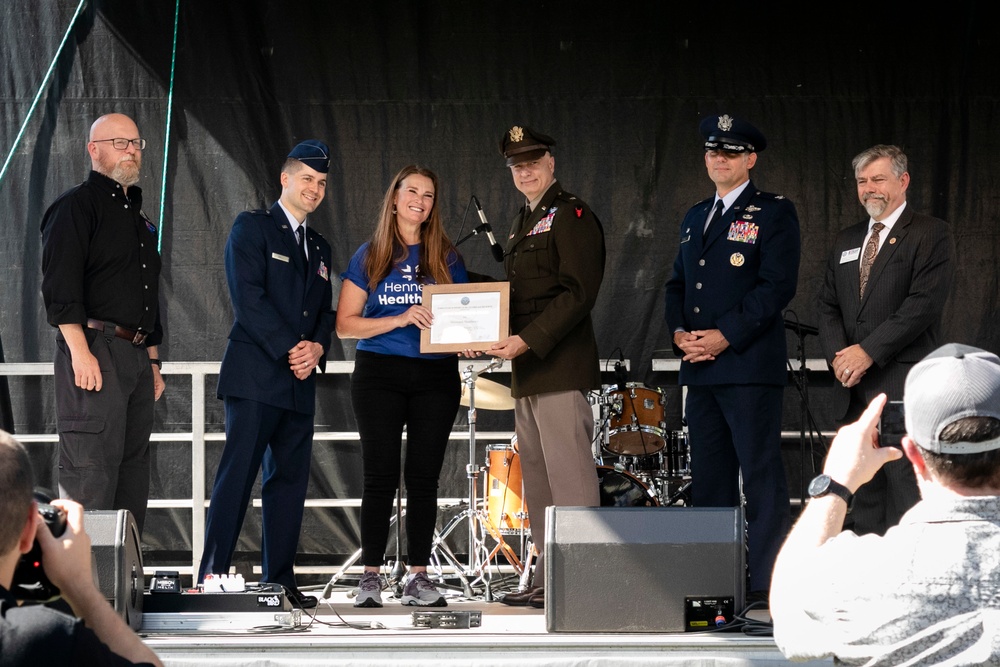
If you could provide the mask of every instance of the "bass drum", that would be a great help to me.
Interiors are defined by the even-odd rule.
[[[618,470],[609,466],[597,466],[600,489],[600,501],[602,507],[651,507],[660,505],[655,495],[646,484],[627,472]]]

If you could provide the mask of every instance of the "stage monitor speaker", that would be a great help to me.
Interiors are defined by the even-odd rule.
[[[85,527],[91,539],[93,560],[97,574],[99,589],[115,610],[133,630],[138,631],[142,624],[144,581],[141,546],[138,532],[134,518],[128,510],[106,511],[85,511]]]
[[[686,609],[707,599],[731,600],[735,613],[743,610],[746,583],[744,535],[744,522],[740,508],[548,507],[545,543],[546,628],[551,632],[685,632],[697,624],[687,621]]]

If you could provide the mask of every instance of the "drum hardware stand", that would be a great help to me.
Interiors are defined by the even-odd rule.
[[[468,390],[469,400],[468,416],[469,430],[469,462],[466,466],[468,482],[468,505],[464,510],[452,518],[436,537],[434,544],[436,548],[440,547],[446,558],[451,561],[463,582],[466,596],[473,597],[472,585],[478,583],[483,584],[483,601],[494,602],[489,564],[498,549],[520,573],[521,562],[496,528],[479,508],[477,491],[480,473],[485,469],[476,463],[476,428],[475,383],[480,375],[502,367],[504,359],[495,357],[482,371],[474,371],[471,364],[462,371],[463,381]],[[467,564],[461,564],[443,541],[464,521],[467,526],[469,551]],[[487,531],[499,543],[496,550],[488,553],[485,543],[485,535]],[[474,577],[470,582],[466,577]]]
[[[518,590],[523,592],[527,589],[531,578],[531,567],[535,559],[536,554],[533,542],[530,537],[521,543],[526,545],[523,563],[523,569],[521,570],[518,585]],[[524,530],[522,527],[522,538],[524,538]]]
[[[403,478],[401,472],[399,481],[397,487],[396,499],[395,544],[396,549],[395,560],[389,574],[388,582],[396,596],[401,597],[403,590],[403,580],[406,574],[407,570],[401,559],[401,530],[403,513],[402,508],[402,494]]]
[[[591,405],[598,405],[598,416],[595,420],[595,435],[592,445],[592,455],[597,465],[604,465],[604,455],[610,443],[610,423],[613,408],[617,415],[621,415],[621,406],[609,392],[612,385],[605,385],[599,393],[587,395]]]

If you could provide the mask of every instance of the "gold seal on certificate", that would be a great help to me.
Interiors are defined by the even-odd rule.
[[[509,282],[489,282],[439,285],[425,285],[422,291],[422,304],[431,311],[433,318],[431,327],[421,331],[420,353],[448,353],[466,350],[487,350],[495,343],[509,336]]]

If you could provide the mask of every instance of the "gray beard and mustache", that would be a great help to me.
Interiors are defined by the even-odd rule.
[[[870,216],[877,219],[885,210],[888,204],[887,200],[881,195],[866,195],[863,203],[864,207]]]
[[[125,187],[130,187],[139,181],[140,163],[138,159],[127,160],[123,159],[116,163],[110,175],[108,176]]]

